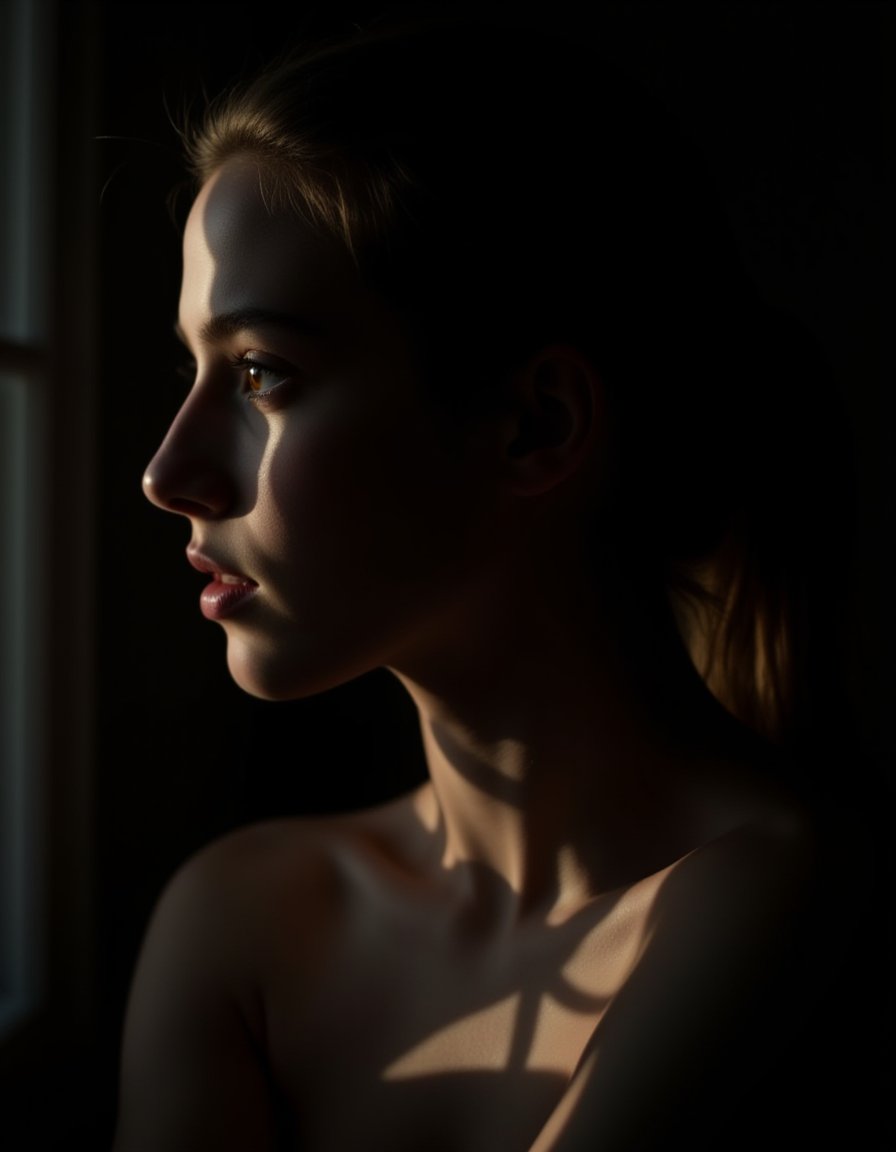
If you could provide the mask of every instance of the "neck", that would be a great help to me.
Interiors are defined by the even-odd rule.
[[[693,770],[695,743],[691,733],[704,730],[719,710],[695,672],[665,604],[645,610],[623,630],[617,622],[587,617],[566,601],[565,608],[520,631],[518,613],[501,614],[493,604],[489,622],[491,643],[483,646],[481,630],[477,635],[475,667],[458,653],[444,653],[436,665],[411,672],[394,669],[417,705],[431,784],[429,819],[443,834],[443,862],[449,866],[479,866],[513,894],[520,911],[537,907],[561,910],[619,885],[634,874],[654,871],[676,847],[660,830],[682,826],[674,817],[684,775]]]

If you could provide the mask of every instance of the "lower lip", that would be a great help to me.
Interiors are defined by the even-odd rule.
[[[203,615],[208,619],[217,621],[229,617],[254,596],[258,589],[256,584],[247,583],[235,584],[214,580],[203,589],[200,598],[200,607]]]

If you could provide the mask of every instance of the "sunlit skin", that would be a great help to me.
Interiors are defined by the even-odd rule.
[[[546,347],[518,372],[503,411],[461,429],[441,425],[399,316],[361,283],[347,254],[291,215],[268,213],[250,160],[231,161],[201,189],[186,224],[178,326],[196,366],[195,380],[143,480],[148,498],[184,518],[190,550],[247,595],[208,626],[224,629],[230,673],[246,692],[273,700],[310,695],[382,666],[398,675],[418,709],[430,779],[417,792],[369,813],[274,822],[240,831],[208,847],[177,875],[158,908],[136,974],[126,1030],[117,1152],[166,1147],[166,1133],[185,1133],[181,1148],[272,1149],[278,1098],[298,1149],[550,1152],[623,1149],[687,1077],[690,1048],[729,1023],[754,965],[768,964],[799,895],[810,849],[800,811],[764,776],[764,755],[708,694],[677,639],[639,626],[611,569],[587,571],[580,552],[583,516],[600,497],[603,407],[599,376],[572,348]],[[733,1069],[752,1060],[745,1047],[725,1054]],[[521,429],[544,429],[521,451]],[[369,772],[389,750],[370,748]]]
[[[308,694],[383,662],[414,640],[423,618],[434,628],[468,592],[460,549],[483,550],[487,511],[482,485],[472,488],[469,462],[462,468],[437,442],[396,317],[360,285],[346,253],[295,222],[272,221],[255,191],[255,173],[250,167],[237,167],[200,198],[186,234],[179,328],[198,366],[195,383],[144,481],[149,498],[191,516],[191,547],[227,571],[248,577],[259,585],[258,594],[226,623],[229,668],[237,682],[249,692],[274,698]],[[250,311],[288,318],[282,323],[256,319],[216,339],[202,339],[203,324]],[[253,394],[250,371],[231,361],[249,357],[265,370],[261,392]],[[415,600],[423,589],[429,601],[425,617]]]

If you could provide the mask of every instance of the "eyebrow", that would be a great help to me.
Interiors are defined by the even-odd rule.
[[[248,308],[215,314],[203,323],[199,330],[200,341],[204,343],[215,343],[246,330],[261,327],[277,327],[302,336],[319,336],[322,330],[320,326],[306,317],[294,314],[254,308]],[[178,321],[174,323],[174,333],[183,344],[188,345],[188,340]]]

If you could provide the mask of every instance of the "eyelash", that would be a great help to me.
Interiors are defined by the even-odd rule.
[[[274,393],[292,380],[290,376],[251,357],[229,357],[230,366],[244,374],[254,371],[263,376],[276,377],[278,382],[267,388],[256,390],[247,385],[246,399],[257,405],[263,405],[270,402]],[[196,378],[197,367],[195,361],[191,358],[177,367],[178,375],[192,385]]]
[[[272,395],[289,382],[291,378],[282,372],[258,361],[251,357],[243,357],[230,358],[230,365],[248,376],[253,370],[263,376],[276,377],[278,382],[267,388],[253,389],[250,384],[245,398],[256,404],[263,404],[268,403]]]

